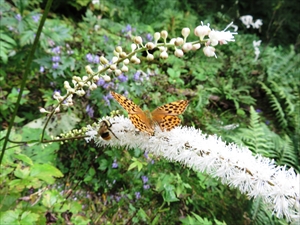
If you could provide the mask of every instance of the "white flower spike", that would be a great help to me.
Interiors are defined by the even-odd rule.
[[[300,201],[299,193],[300,187],[300,176],[292,169],[287,170],[282,166],[276,166],[273,160],[257,155],[253,156],[251,151],[244,147],[239,147],[234,144],[228,144],[222,141],[219,137],[206,135],[199,130],[192,127],[177,127],[167,132],[162,132],[158,126],[155,132],[155,136],[150,136],[142,132],[137,132],[129,119],[122,116],[108,119],[112,125],[110,128],[118,138],[112,137],[110,141],[103,140],[97,133],[99,126],[94,127],[88,126],[86,142],[88,142],[93,139],[98,146],[110,145],[111,146],[123,146],[127,148],[139,148],[152,154],[158,156],[162,156],[171,161],[178,162],[199,172],[207,172],[210,176],[219,178],[223,183],[237,188],[242,192],[253,198],[261,197],[267,207],[271,208],[274,214],[280,218],[284,216],[290,221],[296,221],[300,219],[299,213]]]

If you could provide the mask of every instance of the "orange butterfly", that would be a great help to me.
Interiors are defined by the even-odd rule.
[[[178,115],[182,114],[188,106],[189,102],[188,100],[181,100],[173,102],[160,106],[150,113],[149,111],[144,111],[133,102],[125,97],[112,91],[110,92],[115,99],[128,113],[129,118],[134,125],[138,130],[146,132],[150,135],[154,135],[154,127],[157,123],[163,132],[165,130],[169,131],[180,124],[181,121]]]

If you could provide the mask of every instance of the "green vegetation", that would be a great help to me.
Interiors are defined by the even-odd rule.
[[[200,129],[206,134],[221,136],[224,141],[248,148],[253,153],[275,160],[276,165],[300,172],[300,119],[300,68],[299,41],[300,27],[294,21],[300,21],[300,11],[295,7],[291,8],[297,1],[258,1],[250,3],[246,1],[221,1],[212,5],[211,1],[180,0],[114,1],[58,1],[50,7],[50,2],[39,0],[1,1],[0,18],[0,150],[0,224],[188,224],[291,224],[284,218],[278,218],[267,209],[260,198],[250,199],[238,190],[214,177],[155,156],[138,148],[115,147],[111,145],[101,146],[85,140],[87,126],[106,116],[115,114],[122,108],[111,98],[110,90],[126,95],[143,109],[154,109],[162,104],[187,98],[191,103],[182,117],[183,125]],[[111,60],[118,45],[129,54],[135,35],[143,38],[143,44],[154,41],[154,33],[166,30],[168,34],[167,43],[171,38],[182,37],[181,31],[186,26],[192,31],[186,41],[203,44],[199,50],[186,52],[181,58],[175,56],[173,47],[168,45],[168,58],[160,59],[160,50],[137,50],[140,63],[125,64],[129,70],[119,75],[98,67],[104,58]],[[234,35],[235,42],[215,46],[217,57],[207,57],[203,52],[204,43],[192,32],[202,22],[217,30],[223,30],[232,20],[239,28],[238,35]],[[66,81],[73,87],[72,80],[88,76],[87,64],[94,71],[104,71],[95,82],[97,89],[85,87],[82,96],[76,92],[71,99],[58,99],[67,94]],[[248,28],[240,21],[239,16],[252,14],[254,19],[263,19],[263,25],[260,29]],[[257,60],[252,42],[262,40]],[[152,61],[146,60],[150,53],[155,57]],[[63,104],[55,111],[60,100]],[[54,113],[43,114],[43,110]],[[159,44],[164,45],[161,37]]]

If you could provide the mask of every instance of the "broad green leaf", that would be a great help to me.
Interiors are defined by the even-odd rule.
[[[0,212],[0,218],[1,224],[6,225],[20,225],[19,218],[20,214],[20,210],[8,210],[10,211]]]
[[[48,183],[49,184],[53,184],[55,180],[53,177],[63,177],[63,174],[55,167],[49,164],[34,164],[31,170],[31,171],[30,175],[34,177],[38,178]]]
[[[26,212],[23,212],[21,216],[21,221],[19,222],[23,225],[30,225],[34,224],[38,221],[39,215],[35,213],[33,213],[29,211],[24,211]]]
[[[62,133],[67,132],[71,130],[75,127],[76,123],[80,121],[80,119],[73,113],[61,113],[56,115],[49,121],[49,122],[46,129],[46,133],[50,136],[57,136]],[[38,128],[43,129],[46,123],[47,119],[47,117],[43,117],[32,121],[29,123],[25,125],[25,127],[34,128]]]

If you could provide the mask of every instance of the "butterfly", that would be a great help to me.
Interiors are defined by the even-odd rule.
[[[159,125],[162,131],[169,131],[180,124],[181,121],[178,115],[182,114],[188,106],[189,102],[188,100],[181,100],[169,103],[161,106],[157,108],[152,112],[144,111],[133,102],[125,97],[115,92],[111,91],[111,94],[114,98],[128,113],[129,118],[135,127],[139,130],[147,133],[150,135],[154,135],[154,127],[157,123]]]
[[[110,133],[111,133],[118,139],[115,134],[111,131],[112,124],[107,120],[103,120],[100,122],[100,126],[98,132],[99,136],[101,136],[101,138],[107,141],[111,139],[111,137]]]

